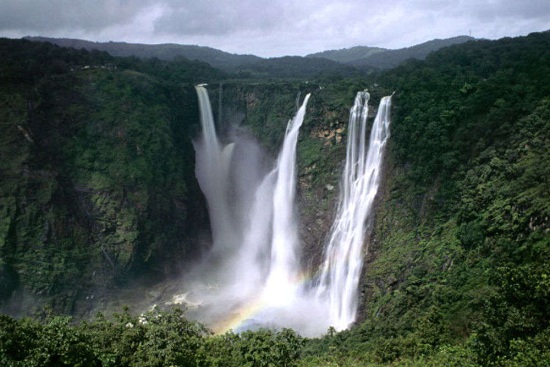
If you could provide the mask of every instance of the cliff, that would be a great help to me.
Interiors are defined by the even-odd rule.
[[[1,122],[1,222],[0,231],[1,285],[0,301],[5,312],[31,314],[48,304],[54,311],[69,314],[78,313],[98,302],[104,302],[110,289],[136,278],[160,279],[177,272],[197,251],[197,239],[208,224],[203,199],[194,176],[194,156],[190,133],[199,118],[193,84],[171,84],[146,74],[114,65],[112,58],[101,58],[85,52],[73,52],[74,61],[69,52],[50,46],[37,46],[28,42],[2,40],[2,44]],[[33,64],[33,60],[41,60],[42,64]],[[58,69],[48,69],[52,65],[58,65]]]

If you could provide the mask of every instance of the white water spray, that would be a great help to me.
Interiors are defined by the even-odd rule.
[[[194,143],[197,157],[196,172],[199,184],[207,200],[213,239],[213,246],[205,269],[197,269],[194,277],[198,279],[213,278],[218,290],[216,295],[200,295],[212,298],[210,303],[226,306],[225,314],[253,302],[261,303],[264,308],[280,308],[294,298],[298,289],[296,282],[300,272],[298,230],[295,212],[296,168],[296,148],[299,130],[304,120],[309,93],[305,98],[295,117],[288,122],[284,141],[276,163],[270,170],[265,167],[263,153],[255,142],[245,139],[236,132],[232,132],[226,139],[232,141],[223,147],[217,136],[207,91],[203,86],[196,86],[200,104],[203,133],[201,139]],[[267,324],[276,324],[274,317],[264,313],[261,322]]]
[[[268,299],[270,304],[281,304],[289,301],[289,296],[296,294],[296,280],[300,271],[300,264],[298,254],[299,244],[297,222],[295,212],[296,172],[296,149],[299,130],[303,122],[306,108],[310,93],[305,98],[295,117],[288,123],[283,146],[278,158],[275,170],[277,176],[273,198],[273,232],[271,244],[271,251],[270,272],[264,290],[264,296]]]
[[[196,89],[198,95],[203,134],[201,140],[195,143],[196,157],[196,176],[200,186],[207,200],[209,213],[216,213],[210,216],[212,234],[214,245],[214,250],[230,250],[231,245],[234,241],[234,234],[232,220],[232,215],[229,209],[228,189],[226,183],[229,179],[229,168],[234,145],[231,144],[223,148],[218,139],[216,132],[210,101],[206,89],[201,86],[197,86]]]
[[[345,168],[342,176],[340,198],[336,218],[333,224],[329,241],[325,249],[325,255],[320,282],[317,292],[318,296],[325,298],[328,302],[330,323],[337,330],[343,330],[355,321],[358,301],[358,287],[363,261],[363,247],[366,223],[379,185],[383,151],[389,137],[389,113],[391,105],[391,96],[382,98],[371,132],[368,153],[366,149],[366,136],[369,94],[365,91],[358,93],[350,113]]]

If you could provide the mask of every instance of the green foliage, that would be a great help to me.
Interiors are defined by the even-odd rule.
[[[0,314],[0,363],[4,366],[106,366],[128,367],[163,366],[215,366],[234,367],[245,366],[288,367],[295,366],[304,340],[291,330],[286,329],[275,331],[263,329],[258,331],[246,331],[239,335],[231,333],[218,336],[214,336],[201,324],[187,320],[182,309],[161,310],[155,309],[140,316],[132,316],[127,309],[112,320],[106,319],[102,314],[98,314],[95,320],[72,326],[69,318],[55,317],[46,319],[43,323],[27,319],[16,320]]]
[[[16,321],[5,316],[0,316],[0,363],[4,366],[39,367],[53,366],[100,366],[99,360],[95,356],[89,342],[89,337],[70,325],[68,318],[60,317],[54,317],[47,320],[44,324],[28,319]]]
[[[153,310],[138,317],[130,315],[127,310],[123,314],[115,315],[115,322],[109,321],[99,314],[94,322],[83,324],[81,327],[84,332],[91,337],[91,343],[96,354],[103,366],[195,366],[201,348],[205,337],[210,334],[202,325],[186,320],[182,310],[178,308],[166,311]]]
[[[275,366],[288,367],[295,366],[295,362],[299,354],[302,344],[302,338],[290,329],[284,329],[278,332],[265,329],[257,331],[246,331],[241,334],[240,351],[242,356],[243,362],[242,366],[259,367],[277,367]]]
[[[194,162],[190,131],[198,121],[196,97],[193,86],[179,83],[208,76],[208,65],[203,71],[182,60],[175,62],[166,70],[167,63],[114,58],[105,53],[70,50],[43,43],[1,39],[0,44],[1,65],[0,102],[0,152],[3,158],[0,163],[0,280],[2,284],[0,304],[5,305],[16,287],[37,298],[33,306],[37,311],[42,303],[49,303],[57,312],[72,313],[78,296],[86,294],[91,286],[105,287],[124,280],[133,272],[137,273],[170,271],[193,250],[189,239],[201,226],[204,210],[200,201],[193,198],[199,191],[194,175]],[[48,66],[62,63],[66,67],[52,69]],[[174,79],[166,79],[165,72],[174,73]],[[20,305],[13,305],[12,311],[17,312]],[[32,314],[32,309],[20,310]]]
[[[243,357],[240,351],[241,340],[240,336],[231,332],[229,332],[222,335],[212,336],[206,339],[198,352],[199,357],[197,365],[201,367],[223,367],[240,366],[243,362]]]
[[[494,142],[502,144],[513,131],[513,125],[521,118],[535,109],[541,96],[548,96],[548,34],[539,33],[520,39],[506,39],[498,42],[478,41],[444,49],[429,56],[424,63],[412,62],[387,73],[381,78],[396,89],[395,123],[393,127],[393,148],[399,159],[413,163],[416,177],[432,177],[439,174],[448,174],[454,172],[457,166],[465,163]]]

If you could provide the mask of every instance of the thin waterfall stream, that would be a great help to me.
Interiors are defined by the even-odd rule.
[[[389,135],[391,96],[383,97],[371,130],[369,142],[366,142],[369,92],[363,91],[357,93],[349,118],[345,168],[341,178],[340,197],[336,217],[331,230],[330,238],[326,246],[320,281],[316,295],[328,299],[330,324],[338,331],[347,328],[356,318],[359,282],[364,258],[363,247],[365,240],[365,228],[379,185],[383,154]]]

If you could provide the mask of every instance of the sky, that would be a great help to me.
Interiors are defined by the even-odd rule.
[[[437,38],[446,38],[462,35],[491,39],[519,36],[550,29],[550,0],[283,0],[0,0],[0,37],[17,38],[31,36],[77,38],[100,42],[115,41],[156,44],[163,43],[191,44],[216,48],[227,52],[272,57],[288,55],[303,55],[326,50],[363,46],[380,47],[393,49],[411,46]]]

